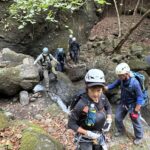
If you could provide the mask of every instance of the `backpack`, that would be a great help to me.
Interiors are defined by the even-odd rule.
[[[147,89],[145,87],[145,76],[142,74],[138,72],[131,72],[132,76],[132,77],[136,78],[139,83],[143,94],[143,98],[144,100],[142,105],[143,107],[148,105],[149,103],[149,98]],[[132,93],[131,94],[133,95],[133,98],[135,94],[132,90],[132,81],[134,80],[131,80],[131,83],[130,83],[128,88],[124,88],[128,91]]]
[[[44,63],[45,63],[46,59],[46,55],[45,57],[42,53],[42,59],[40,60],[41,64]],[[51,58],[49,54],[48,56],[50,61],[51,61]]]
[[[84,89],[80,90],[73,96],[73,99],[70,106],[70,110],[73,110],[76,105],[81,98],[84,100],[86,100],[84,97],[85,92],[86,94],[86,90]]]
[[[46,59],[46,55],[45,57],[42,53],[42,60],[41,58],[40,62],[43,67],[45,62],[46,63],[46,67],[49,71],[50,70],[52,66],[51,65],[51,60],[52,60],[50,56],[51,55],[48,55],[50,62],[47,62]]]
[[[59,52],[57,58],[58,61],[64,61],[64,52]]]

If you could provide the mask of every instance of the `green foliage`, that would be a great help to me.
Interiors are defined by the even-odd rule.
[[[55,19],[55,15],[57,10],[59,9],[64,10],[69,10],[72,12],[80,7],[85,3],[88,1],[86,0],[14,0],[14,3],[10,6],[9,11],[12,17],[13,18],[17,20],[20,24],[21,25],[17,28],[20,29],[24,28],[28,23],[34,24],[36,23],[36,19],[38,15],[45,14],[46,14],[46,16],[44,15],[44,19],[51,22],[57,22]],[[106,4],[106,1],[104,0],[93,0],[101,4]]]
[[[108,4],[106,5],[111,5],[111,3],[109,3],[105,0],[93,0],[99,4],[103,5]]]

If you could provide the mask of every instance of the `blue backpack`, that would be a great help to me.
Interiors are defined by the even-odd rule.
[[[143,94],[143,98],[144,100],[142,105],[143,107],[149,104],[149,98],[147,89],[145,87],[145,82],[144,84],[145,80],[145,76],[142,74],[138,72],[132,72],[133,77],[137,79],[141,87],[142,92]],[[131,93],[134,97],[135,94],[132,90],[132,83],[130,83],[129,88],[124,88],[128,91],[131,92]],[[133,81],[132,79],[131,82]]]

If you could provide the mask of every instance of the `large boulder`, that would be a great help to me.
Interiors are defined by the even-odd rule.
[[[9,61],[10,62],[9,66],[13,66],[18,65],[23,63],[23,59],[26,58],[31,58],[32,60],[32,57],[31,56],[20,53],[17,53],[13,51],[8,48],[4,48],[2,51],[2,57],[3,61]]]
[[[62,150],[64,149],[62,144],[61,144],[49,136],[43,129],[38,126],[34,125],[30,125],[23,133],[21,141],[20,150]]]
[[[2,59],[0,63],[4,63],[7,62],[7,65],[0,68],[0,93],[5,95],[12,96],[16,94],[21,90],[24,89],[24,90],[28,90],[32,89],[35,84],[38,83],[39,79],[39,76],[37,68],[34,66],[33,61],[34,59],[31,57],[27,55],[22,54],[18,54],[8,49],[3,49],[1,56],[2,56]]]
[[[82,63],[84,64],[79,64],[71,66],[67,68],[66,67],[66,72],[69,77],[71,80],[72,81],[77,81],[83,79],[85,75],[86,71],[86,64]]]
[[[147,62],[143,59],[139,59],[135,57],[133,57],[129,60],[129,64],[128,62],[129,66],[133,69],[132,70],[138,71],[142,70],[146,71],[150,76],[150,65],[147,63],[149,62]]]
[[[70,79],[63,73],[59,72],[57,76],[58,77],[58,81],[50,81],[50,93],[52,93],[60,97],[62,101],[66,104],[69,104],[71,101],[71,99],[74,94],[74,87]]]

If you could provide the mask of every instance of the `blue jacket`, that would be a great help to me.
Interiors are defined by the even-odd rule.
[[[119,86],[120,86],[121,90],[121,103],[126,104],[127,104],[127,105],[135,102],[137,104],[142,105],[144,101],[143,96],[142,90],[140,85],[137,79],[133,77],[131,77],[127,80],[122,81],[119,79],[115,81],[111,84],[108,85],[108,89],[110,90],[115,88]]]

